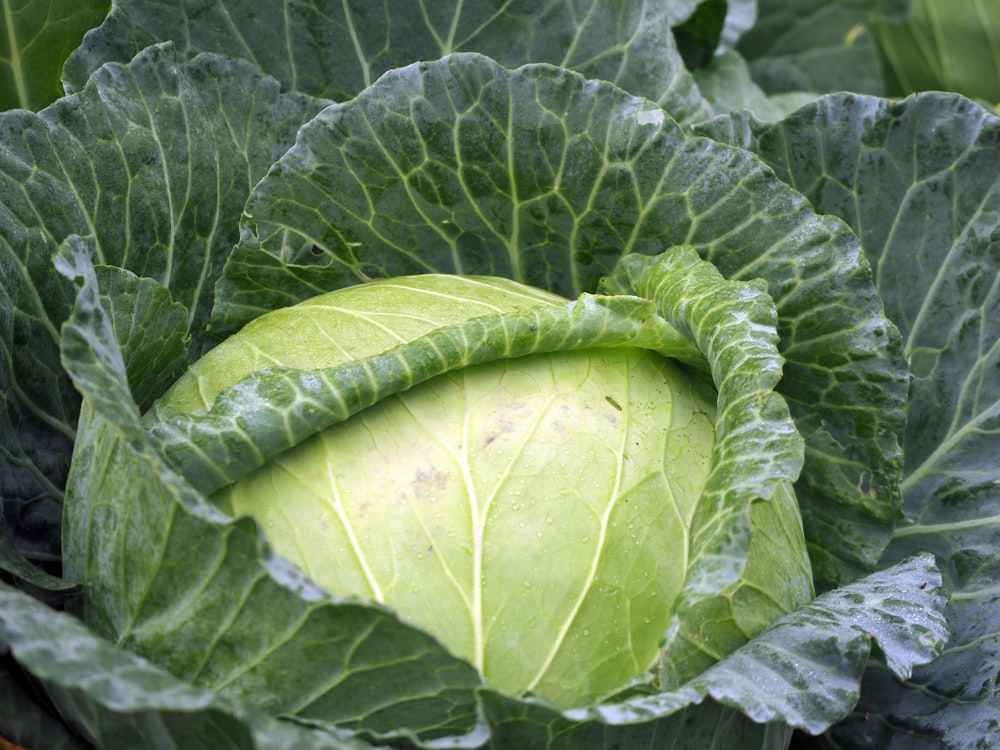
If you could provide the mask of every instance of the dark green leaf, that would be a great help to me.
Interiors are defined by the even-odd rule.
[[[680,48],[690,70],[695,71],[703,68],[714,56],[731,51],[740,37],[752,27],[756,19],[757,0],[700,0],[696,6],[683,14],[679,12],[684,3],[671,2],[670,6],[679,6],[676,19],[682,21],[674,30]]]
[[[515,0],[497,5],[493,0],[375,3],[364,0],[259,3],[255,0],[190,0],[168,4],[146,0],[122,0],[67,63],[66,78],[78,90],[97,67],[108,61],[126,61],[147,45],[171,39],[186,59],[205,51],[246,59],[279,80],[286,89],[343,101],[351,98],[390,69],[460,51],[483,53],[510,67],[530,62],[545,62],[574,69],[590,77],[609,80],[663,104],[680,119],[699,119],[707,113],[675,46],[671,27],[699,3],[650,3],[643,0],[598,0],[584,3],[555,0]]]
[[[6,520],[0,514],[0,570],[12,575],[16,579],[25,581],[36,587],[50,591],[66,591],[76,587],[78,582],[64,580],[56,576],[46,572],[30,562],[7,538]]]
[[[54,714],[54,709],[50,708],[39,687],[34,684],[9,653],[0,657],[0,738],[26,748],[45,748],[53,750],[88,750]]]
[[[34,748],[118,748],[122,750],[172,750],[176,748],[214,750],[358,750],[366,745],[334,734],[314,732],[291,724],[281,724],[226,702],[206,690],[194,687],[97,636],[67,614],[54,612],[33,599],[0,583],[0,648],[15,657],[18,667],[38,682],[73,732],[69,733],[51,717],[46,725],[31,724],[31,716],[42,722],[41,706],[25,693],[12,694],[9,674],[0,673],[0,685],[9,688],[0,694],[0,717],[4,730],[16,729],[20,740],[38,742]],[[6,713],[16,708],[22,712],[16,717]]]
[[[195,349],[205,346],[204,321],[212,301],[212,283],[237,235],[236,221],[250,187],[293,139],[296,128],[323,103],[280,94],[277,83],[245,64],[207,56],[180,66],[169,47],[154,47],[129,64],[104,67],[80,94],[63,99],[40,113],[10,112],[0,116],[0,280],[0,495],[21,502],[4,507],[19,549],[58,556],[58,531],[46,539],[44,529],[58,529],[61,489],[73,444],[79,399],[59,362],[59,329],[73,303],[74,286],[52,266],[52,257],[61,241],[73,234],[92,238],[96,262],[116,265],[161,281],[189,311],[185,326],[195,335]],[[139,397],[147,401],[169,372],[143,384]],[[29,517],[45,521],[33,532]]]
[[[488,746],[497,750],[511,748],[531,748],[535,750],[615,750],[619,748],[669,748],[673,750],[785,750],[792,730],[781,724],[761,725],[735,710],[709,699],[679,708],[667,717],[658,719],[647,717],[639,723],[610,725],[600,720],[580,720],[556,712],[545,705],[516,700],[497,693],[487,692],[483,697],[485,714],[493,727],[493,742]]]
[[[997,542],[1000,519],[1000,268],[1000,121],[975,103],[956,95],[928,94],[898,102],[844,94],[825,98],[776,125],[764,125],[742,116],[710,126],[716,135],[758,150],[788,182],[805,192],[820,210],[840,215],[857,228],[876,273],[876,281],[890,317],[900,325],[912,375],[905,442],[906,468],[903,484],[905,517],[885,558],[888,562],[924,549],[937,553],[952,599],[947,615],[955,634],[943,657],[902,685],[875,673],[861,710],[868,712],[837,733],[855,739],[872,733],[888,742],[896,731],[902,743],[917,743],[908,733],[953,747],[987,747],[1000,726],[1000,582],[1000,553]]]
[[[390,611],[365,601],[336,598],[309,582],[300,571],[273,554],[251,518],[234,520],[218,511],[182,478],[167,467],[147,437],[128,387],[127,361],[140,369],[160,358],[161,342],[178,339],[183,328],[165,315],[146,337],[135,337],[115,323],[115,313],[135,300],[137,308],[166,294],[151,281],[119,274],[114,280],[118,303],[110,304],[80,242],[66,244],[59,265],[82,286],[75,308],[63,331],[63,358],[84,398],[78,445],[67,486],[64,565],[68,576],[86,580],[86,622],[120,646],[150,658],[186,682],[207,689],[267,716],[282,713],[315,716],[352,728],[387,734],[401,726],[424,736],[469,732],[477,725],[474,691],[480,680],[472,666],[451,656],[431,637],[397,619]],[[121,349],[115,333],[125,334],[126,351]]]

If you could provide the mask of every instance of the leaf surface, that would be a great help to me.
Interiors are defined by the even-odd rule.
[[[875,39],[867,26],[877,19],[902,17],[908,8],[909,0],[759,0],[757,22],[741,39],[737,48],[750,62],[751,73],[759,85],[769,94],[799,91],[823,93],[845,90],[878,95],[885,93],[885,84]]]
[[[35,114],[17,111],[0,114],[0,217],[0,278],[4,278],[0,301],[0,496],[23,501],[4,505],[18,552],[43,559],[58,557],[59,501],[75,434],[79,398],[59,362],[59,329],[72,307],[75,289],[51,264],[57,245],[70,235],[93,237],[97,263],[112,264],[160,281],[187,310],[185,323],[192,336],[191,352],[205,347],[204,323],[212,300],[212,283],[237,235],[236,223],[249,188],[291,141],[298,126],[324,102],[279,93],[277,84],[246,64],[208,56],[181,66],[169,46],[150,48],[130,64],[104,67],[84,90]],[[169,367],[144,381],[136,396],[146,402],[171,374]],[[135,313],[154,317],[161,311],[149,309]]]
[[[144,431],[137,406],[129,393],[127,363],[135,368],[161,357],[162,342],[181,338],[185,325],[175,317],[161,316],[141,337],[131,335],[123,320],[112,315],[132,295],[136,309],[153,308],[169,294],[155,281],[118,274],[115,307],[102,295],[86,241],[67,241],[59,255],[60,268],[81,287],[73,315],[64,327],[62,354],[76,385],[84,395],[79,446],[66,490],[64,567],[69,578],[87,581],[85,619],[95,630],[122,649],[148,655],[185,682],[265,715],[284,713],[321,717],[348,727],[389,734],[400,727],[421,735],[461,734],[477,727],[474,692],[481,679],[472,667],[447,653],[432,637],[399,620],[391,611],[362,600],[337,598],[312,584],[300,571],[272,553],[255,523],[247,517],[236,521],[221,513],[164,463]]]
[[[671,27],[690,14],[701,1],[653,3],[642,0],[599,0],[592,2],[509,0],[499,4],[490,0],[416,1],[374,4],[364,0],[257,3],[253,0],[191,0],[168,4],[146,0],[119,1],[103,25],[90,34],[66,65],[66,77],[72,90],[81,88],[91,72],[106,61],[126,61],[147,45],[171,39],[186,59],[204,50],[247,60],[280,81],[285,89],[341,101],[347,101],[390,69],[463,51],[483,53],[508,66],[540,61],[576,70],[590,77],[609,80],[667,106],[679,119],[699,119],[708,113],[676,47]]]
[[[20,668],[36,680],[72,731],[68,731],[50,717],[35,716],[36,725],[28,724],[23,710],[38,712],[38,703],[13,703],[10,691],[0,697],[0,721],[6,733],[17,730],[17,739],[34,747],[74,749],[89,747],[145,748],[169,750],[178,747],[209,750],[250,750],[254,748],[281,750],[357,750],[368,745],[329,733],[320,733],[253,714],[218,698],[211,692],[186,683],[90,632],[83,624],[66,614],[57,612],[0,582],[0,649],[14,655]],[[0,671],[0,687],[11,685]]]
[[[537,625],[533,634],[541,640],[562,615],[555,602],[573,585],[574,577],[592,564],[587,543],[600,537],[602,544],[593,548],[603,589],[573,611],[573,627],[582,630],[566,638],[568,644],[588,643],[588,635],[604,628],[585,624],[592,613],[618,607],[617,602],[629,598],[631,615],[644,610],[647,629],[635,624],[624,634],[609,636],[608,674],[617,674],[610,684],[622,683],[652,663],[656,649],[649,647],[662,637],[672,613],[672,622],[681,621],[683,634],[669,638],[671,668],[660,675],[661,683],[672,685],[710,665],[715,659],[753,637],[771,621],[812,598],[811,577],[796,506],[788,489],[801,470],[803,443],[791,422],[786,402],[773,391],[780,379],[781,359],[776,350],[776,313],[762,281],[740,282],[725,280],[711,264],[701,260],[692,247],[677,247],[657,256],[632,255],[624,259],[618,274],[607,282],[617,294],[609,297],[584,294],[575,302],[536,300],[530,308],[477,316],[449,326],[445,317],[438,327],[409,340],[410,322],[401,332],[388,314],[392,335],[372,333],[388,341],[380,346],[364,342],[372,351],[355,351],[351,320],[318,322],[328,308],[338,311],[354,309],[353,299],[385,290],[394,298],[422,279],[419,289],[434,290],[434,297],[463,293],[476,299],[470,289],[486,296],[486,283],[475,280],[458,281],[449,276],[413,277],[411,281],[397,277],[384,284],[365,285],[310,299],[306,304],[255,320],[252,330],[245,329],[222,345],[240,351],[250,348],[265,366],[247,376],[218,348],[195,366],[197,382],[186,389],[198,394],[193,400],[207,402],[193,413],[174,413],[174,407],[156,408],[164,413],[162,419],[146,420],[150,434],[160,442],[162,452],[180,474],[195,478],[206,493],[245,479],[234,492],[233,503],[254,497],[251,515],[275,519],[273,496],[307,495],[322,484],[321,497],[330,492],[329,483],[313,484],[311,466],[322,465],[342,479],[337,483],[347,513],[355,522],[349,538],[364,550],[411,545],[434,550],[424,586],[440,585],[441,596],[452,596],[458,587],[461,601],[450,600],[449,606],[460,616],[474,610],[473,622],[484,616],[499,630],[503,617],[484,614],[471,603],[476,597],[455,579],[465,581],[469,565],[481,564],[482,576],[488,577],[495,566],[503,572],[493,579],[492,596],[500,601],[499,610],[537,607],[537,593],[526,596],[519,575],[526,576],[529,588],[545,586],[545,576],[525,564],[523,573],[513,574],[515,562],[500,554],[468,554],[467,542],[458,545],[463,554],[450,556],[448,551],[454,543],[445,538],[443,530],[461,518],[459,537],[476,540],[479,527],[466,528],[466,519],[483,514],[483,541],[475,550],[510,548],[504,535],[512,532],[496,519],[487,523],[479,502],[521,519],[513,536],[532,526],[530,507],[540,509],[538,540],[524,541],[523,559],[528,560],[539,550],[559,550],[565,566],[578,559],[579,571],[567,570],[546,599],[545,622]],[[385,429],[378,416],[365,411],[364,428],[346,424],[343,430],[306,442],[320,431],[337,424],[392,395],[400,394],[406,406],[392,418],[403,426],[424,410],[424,402],[409,389],[440,375],[486,363],[534,354],[581,350],[588,352],[610,347],[651,348],[669,357],[677,353],[686,358],[691,347],[708,364],[717,392],[712,392],[708,408],[717,414],[710,468],[696,450],[678,463],[692,462],[686,479],[699,487],[693,492],[676,476],[665,482],[647,472],[661,459],[652,454],[648,460],[636,458],[647,446],[629,448],[625,465],[601,463],[607,455],[620,455],[606,446],[590,446],[582,435],[562,457],[524,458],[533,465],[538,461],[551,467],[545,482],[527,485],[507,495],[506,482],[495,479],[509,470],[499,470],[495,462],[504,460],[491,452],[489,466],[475,464],[483,459],[474,451],[468,469],[449,451],[438,452],[438,443],[452,446],[455,439],[447,429],[432,426],[429,419],[416,419],[421,425],[410,438],[396,436],[365,450],[350,445],[344,435],[356,434],[359,440]],[[370,467],[382,452],[392,452],[397,443],[426,440],[432,436],[423,452],[421,471],[441,475],[433,500],[437,512],[418,529],[408,530],[402,521],[404,505],[389,511],[400,518],[392,525],[400,538],[361,539],[369,530],[368,514],[354,508],[354,498],[365,498],[365,486],[344,489],[354,477],[345,455]],[[633,555],[650,553],[643,569],[656,569],[667,547],[673,548],[678,534],[666,516],[683,518],[681,537],[688,539],[685,554],[669,553],[683,572],[679,578],[665,572],[659,578],[662,589],[655,599],[630,598],[637,589],[611,560],[632,561]],[[303,542],[300,534],[281,521],[269,528],[279,528],[283,542],[294,536],[298,543],[287,546],[290,554],[353,592],[357,579],[326,572],[330,564],[327,553],[313,553],[314,544]],[[330,337],[338,342],[332,353],[322,346],[297,357],[296,369],[274,367],[270,363],[281,360],[291,330],[323,331],[318,338]],[[440,400],[451,399],[451,408],[467,399],[476,404],[482,397],[467,378],[460,394],[450,393],[450,380],[437,379],[428,401],[436,410],[433,419],[448,421],[455,413],[442,408]],[[389,572],[379,585],[371,584],[372,574],[366,569],[365,593],[396,587],[396,579],[413,573],[408,566],[380,563],[371,566]],[[576,469],[561,483],[550,480],[567,463],[590,454],[589,468],[593,473],[583,489],[573,484],[582,469]],[[461,653],[476,653],[466,629],[440,622],[435,632],[451,634]],[[550,524],[568,495],[577,497],[573,504],[572,522],[565,520],[567,532],[552,534]],[[657,446],[665,424],[674,424],[670,405],[660,403],[664,410],[642,442]],[[648,518],[662,518],[639,537],[624,519],[648,506]],[[478,427],[467,422],[490,422],[483,414],[472,420],[463,410],[460,444],[478,444]],[[557,678],[545,676],[546,693],[539,685],[537,692],[559,703],[555,695],[579,695],[562,687]],[[416,298],[409,303],[426,319],[447,315],[451,308],[422,304]],[[777,585],[768,574],[758,575],[757,566],[783,566],[789,572]],[[448,474],[460,476],[466,470],[480,487],[477,493],[459,482],[449,483]],[[631,637],[635,653],[621,663],[610,656]],[[515,386],[507,385],[519,394],[513,413],[531,413],[530,399]],[[488,662],[507,647],[503,641],[486,645],[486,656],[476,656],[477,661]],[[638,435],[645,423],[639,413],[627,421],[628,435]],[[380,489],[379,494],[410,496],[409,484]],[[687,385],[681,385],[690,375],[683,375],[674,387],[679,414]],[[284,503],[283,517],[302,511],[306,501]],[[629,392],[635,392],[635,411],[644,403],[640,383],[635,381]],[[341,358],[344,348],[354,353],[348,362],[327,367],[324,363]],[[408,476],[403,454],[389,471]],[[448,575],[438,582],[437,560],[448,560]],[[564,534],[583,540],[581,544],[562,550]],[[416,507],[423,504],[418,493],[404,512],[422,514]],[[400,583],[397,601],[406,602],[409,596],[409,587]],[[282,332],[278,341],[257,335],[261,330]],[[615,376],[606,373],[605,392],[615,391]],[[333,532],[317,544],[345,545],[345,541],[334,542]],[[514,433],[516,421],[511,415],[502,430]],[[698,630],[710,619],[713,632],[707,637]],[[550,365],[544,364],[531,378],[543,379]],[[547,447],[539,441],[530,445],[544,457]],[[515,476],[531,471],[515,463],[511,473]],[[559,671],[569,674],[580,658],[575,658]],[[318,513],[322,517],[328,513],[328,501],[322,499]],[[620,493],[605,482],[611,477],[624,490]],[[615,523],[594,522],[613,512]],[[660,454],[675,450],[672,442],[658,448]],[[271,463],[264,473],[250,476],[250,471]],[[380,560],[377,551],[363,553],[367,560]],[[516,514],[509,510],[510,503],[526,505]],[[381,475],[380,469],[371,468],[368,482]],[[574,401],[587,403],[584,394],[574,391]],[[592,355],[590,369],[599,367],[599,357]],[[513,625],[505,638],[514,638],[519,629]],[[593,402],[607,408],[604,397],[595,397]],[[720,597],[717,605],[707,605],[706,598]],[[609,599],[604,590],[612,588],[617,598]],[[362,503],[361,509],[374,508],[374,501]],[[449,449],[465,457],[462,446]],[[499,388],[487,375],[490,390]],[[429,529],[441,529],[439,540]],[[283,489],[290,476],[293,488]],[[547,399],[557,386],[549,385]],[[494,377],[503,367],[489,370]],[[657,603],[670,602],[665,611]],[[357,312],[367,320],[373,314]],[[695,442],[694,433],[683,442]],[[664,512],[664,503],[675,510]],[[416,540],[403,545],[399,539]],[[632,465],[640,467],[633,477]],[[509,666],[500,674],[514,672]],[[544,522],[546,507],[551,515]],[[680,338],[681,347],[671,339]]]
[[[919,91],[945,90],[984,100],[993,105],[1000,101],[1000,21],[995,4],[978,0],[956,0],[945,5],[925,0],[913,0],[908,16],[902,21],[879,20],[873,27],[886,73],[888,95],[903,96]]]
[[[0,111],[15,108],[38,110],[62,96],[61,73],[63,64],[72,51],[78,46],[85,33],[102,21],[110,6],[109,0],[3,0],[0,5]]]
[[[67,570],[90,581],[89,610],[92,626],[139,653],[158,653],[172,673],[237,705],[262,714],[295,713],[316,726],[336,724],[380,737],[449,738],[462,745],[481,735],[477,706],[508,730],[510,699],[483,691],[473,670],[446,654],[435,641],[370,603],[328,595],[270,552],[254,523],[225,518],[163,463],[142,429],[138,412],[128,396],[125,362],[143,358],[142,343],[112,323],[111,308],[100,294],[97,274],[88,262],[89,243],[79,239],[63,245],[59,266],[81,286],[77,304],[64,332],[63,355],[86,398],[81,425],[83,450],[71,476],[67,518]],[[600,736],[632,735],[634,721],[644,722],[638,733],[658,730],[658,722],[681,709],[703,703],[708,696],[761,722],[779,721],[817,731],[839,718],[856,699],[857,684],[874,638],[892,671],[902,676],[937,653],[944,639],[939,580],[928,555],[836,591],[794,611],[728,658],[670,693],[652,693],[638,685],[608,703],[562,714],[532,700],[513,708],[529,722],[520,731],[554,726],[595,747],[594,722],[607,725]],[[764,747],[781,747],[786,730],[737,722],[724,737],[752,737]],[[796,688],[800,701],[784,686],[761,696],[758,684],[736,678],[761,671],[763,663]],[[134,277],[131,290],[138,298],[166,295],[151,282]],[[177,339],[184,327],[167,316],[153,341]],[[709,314],[725,314],[707,296],[702,304]],[[139,351],[122,352],[116,338],[139,345]],[[122,475],[144,491],[138,496],[119,481]],[[828,671],[821,693],[815,680],[817,670]],[[103,533],[90,537],[77,531],[99,525]],[[699,307],[690,294],[682,302]]]

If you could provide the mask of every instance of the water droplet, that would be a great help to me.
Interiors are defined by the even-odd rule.
[[[527,589],[531,589],[532,587],[532,582],[529,580],[525,580],[523,583],[524,588]]]
[[[548,524],[552,524],[554,521],[554,517],[550,514],[545,517],[545,523]]]

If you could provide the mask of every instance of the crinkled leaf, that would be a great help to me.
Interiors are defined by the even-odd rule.
[[[682,748],[722,748],[751,746],[784,747],[781,731],[790,725],[817,734],[850,713],[858,698],[860,679],[876,645],[894,674],[905,678],[916,665],[927,663],[940,652],[948,636],[940,577],[931,555],[921,555],[829,593],[777,621],[762,634],[681,687],[670,692],[639,695],[582,709],[559,713],[539,702],[517,701],[484,690],[484,710],[498,738],[533,739],[538,747],[618,747],[660,743],[670,736]],[[719,732],[718,737],[698,733],[703,724]],[[729,716],[718,704],[736,710]],[[749,716],[755,725],[741,724]]]
[[[78,389],[88,391],[107,401],[104,410],[126,408],[120,401],[120,392],[127,391],[140,410],[148,407],[176,378],[187,365],[188,311],[182,304],[174,302],[166,287],[152,279],[138,277],[122,268],[110,266],[93,267],[94,239],[72,236],[62,244],[54,265],[66,278],[86,281],[80,293],[85,296],[97,293],[101,299],[87,298],[86,305],[76,304],[78,325],[71,329],[71,333],[82,334],[93,327],[95,334],[64,340],[63,355],[83,363],[89,358],[81,355],[81,349],[90,349],[96,365],[90,380],[80,367],[75,370],[74,375]],[[125,374],[126,381],[103,382],[108,373]],[[67,352],[64,344],[68,341],[76,346]],[[120,346],[108,346],[109,341],[120,341]],[[82,319],[89,314],[94,317]]]
[[[899,433],[906,385],[897,332],[885,317],[856,237],[837,218],[817,216],[803,199],[746,152],[687,135],[659,108],[609,85],[546,66],[526,66],[511,72],[478,55],[455,55],[439,62],[413,65],[388,74],[352,102],[328,108],[302,129],[298,141],[261,182],[248,202],[242,241],[234,250],[219,286],[214,320],[228,330],[267,310],[367,278],[433,271],[501,275],[571,296],[594,289],[624,253],[658,254],[671,245],[690,243],[729,278],[764,278],[777,305],[785,374],[779,386],[807,443],[807,461],[797,493],[804,508],[819,576],[848,579],[875,566],[898,512]]]
[[[664,718],[647,717],[639,723],[610,724],[599,720],[580,721],[558,713],[541,704],[520,701],[494,692],[488,692],[483,695],[484,711],[493,728],[492,748],[530,748],[540,750],[614,750],[618,748],[669,748],[673,750],[786,750],[792,729],[778,724],[761,725],[736,710],[707,699],[677,708]]]
[[[878,18],[898,18],[905,14],[910,0],[758,0],[757,22],[741,39],[736,48],[749,60],[753,77],[768,94],[798,91],[821,93],[846,90],[870,94],[884,94],[885,86],[875,39],[864,25]]]
[[[46,743],[43,747],[177,748],[215,750],[223,749],[356,750],[368,746],[342,735],[316,732],[256,715],[201,688],[195,687],[101,638],[67,614],[55,612],[0,582],[0,649],[11,652],[20,668],[40,685],[80,743],[50,718],[48,726],[27,727],[19,720],[19,739]],[[14,703],[0,703],[0,719],[6,732],[13,728],[3,710],[15,708]],[[36,712],[39,705],[27,702],[20,708]]]
[[[110,7],[108,0],[4,0],[2,5],[3,19],[0,35],[0,111],[15,108],[39,110],[64,94],[60,80],[63,63],[80,42],[86,32],[101,22]]]
[[[629,345],[652,347],[667,355],[692,356],[690,344],[674,331],[677,342],[664,342],[658,335],[666,327],[656,318],[652,302],[634,297],[600,297],[585,294],[579,301],[562,305],[545,304],[508,314],[483,315],[461,324],[443,326],[415,340],[384,352],[322,370],[308,370],[274,367],[252,374],[221,395],[207,415],[176,414],[164,421],[149,421],[149,432],[173,466],[203,492],[211,493],[233,482],[313,434],[342,421],[390,395],[457,368],[534,353]]]
[[[120,0],[101,27],[92,32],[67,63],[65,74],[69,90],[81,88],[92,71],[107,61],[126,61],[147,45],[171,39],[187,58],[204,51],[246,59],[279,80],[286,89],[343,101],[351,98],[388,70],[422,60],[432,60],[457,51],[479,52],[510,66],[540,61],[571,68],[591,77],[609,80],[665,105],[680,119],[702,119],[707,112],[676,48],[671,28],[698,3],[651,3],[644,0],[601,0],[573,4],[558,0],[516,0],[499,4],[492,0],[374,3],[365,1],[315,0],[293,4],[252,0],[191,0],[167,4],[145,0]]]
[[[712,473],[706,483],[691,532],[692,548],[687,590],[701,594],[718,591],[720,581],[733,581],[742,570],[749,534],[749,518],[746,510],[755,499],[771,500],[780,484],[795,481],[801,468],[802,442],[791,421],[784,400],[772,391],[780,381],[782,361],[777,351],[776,316],[772,301],[765,295],[766,283],[760,280],[736,287],[722,283],[722,276],[712,264],[700,261],[692,248],[678,248],[658,256],[629,255],[623,258],[616,274],[604,282],[617,292],[632,290],[641,297],[655,301],[660,314],[699,346],[710,366],[718,394],[717,435]],[[713,542],[709,560],[702,560],[706,539],[726,539],[725,543]],[[746,467],[747,455],[754,455],[754,467]]]
[[[98,287],[99,276],[88,264],[82,243],[67,244],[59,263],[81,286],[75,309],[63,330],[63,361],[84,396],[78,444],[66,491],[64,561],[67,577],[86,581],[86,621],[120,646],[150,657],[189,684],[213,691],[261,713],[315,715],[348,726],[386,733],[401,725],[421,735],[460,734],[477,725],[474,692],[480,678],[471,666],[451,656],[432,638],[400,620],[388,610],[363,601],[336,598],[311,584],[298,570],[272,554],[255,523],[247,518],[235,521],[218,511],[182,478],[166,466],[142,428],[139,411],[128,390],[126,364],[139,369],[160,356],[161,342],[179,339],[184,329],[166,315],[140,339],[115,323],[114,312],[129,305],[121,298],[132,295],[139,307],[151,295],[162,298],[166,290],[153,291],[152,280],[121,276],[115,279],[116,305],[111,305]],[[122,351],[116,333],[131,347]]]
[[[29,502],[5,507],[18,548],[37,555],[58,556],[59,499],[75,434],[79,398],[59,362],[59,327],[73,306],[74,287],[52,267],[52,258],[60,242],[72,234],[93,238],[97,262],[120,266],[163,282],[189,311],[186,324],[204,346],[203,324],[212,299],[212,283],[237,234],[236,222],[250,187],[291,141],[299,124],[323,103],[279,93],[277,81],[264,77],[248,64],[207,56],[181,66],[169,47],[151,47],[129,65],[111,65],[100,70],[80,94],[63,99],[39,113],[9,112],[0,116],[0,280],[0,496]],[[142,384],[146,401],[170,372]],[[152,308],[138,314],[158,315]]]
[[[684,587],[659,659],[658,677],[660,686],[670,688],[697,674],[756,635],[774,619],[812,597],[813,590],[774,592],[767,569],[778,565],[789,570],[788,582],[809,578],[798,519],[791,529],[777,519],[797,517],[797,506],[789,488],[801,470],[803,443],[790,419],[786,402],[773,390],[780,380],[782,360],[776,349],[775,312],[762,280],[740,285],[724,283],[716,267],[700,260],[692,248],[677,248],[658,257],[626,255],[605,285],[619,293],[631,291],[656,301],[658,312],[698,345],[708,361],[718,393],[713,469],[703,489],[690,529],[690,550]],[[787,508],[791,513],[768,513],[766,508]]]
[[[1000,654],[996,648],[1000,631],[1000,556],[997,545],[1000,489],[1000,231],[1000,121],[978,105],[957,95],[927,94],[897,102],[845,94],[823,98],[779,124],[764,125],[742,116],[712,124],[713,133],[757,150],[790,183],[807,193],[819,210],[840,215],[857,228],[876,273],[876,281],[889,314],[902,330],[912,375],[905,442],[904,519],[886,556],[890,561],[922,549],[936,552],[953,597],[947,614],[955,635],[942,657],[903,685],[875,672],[857,719],[837,732],[841,739],[872,734],[887,747],[895,734],[899,743],[944,742],[946,747],[971,747],[991,741],[1000,725]]]

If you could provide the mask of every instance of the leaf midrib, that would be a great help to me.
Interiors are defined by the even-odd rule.
[[[15,31],[13,15],[9,0],[2,0],[4,20],[4,27],[8,42],[10,54],[9,64],[17,93],[18,103],[21,108],[30,109],[25,81],[21,64],[21,53]]]

